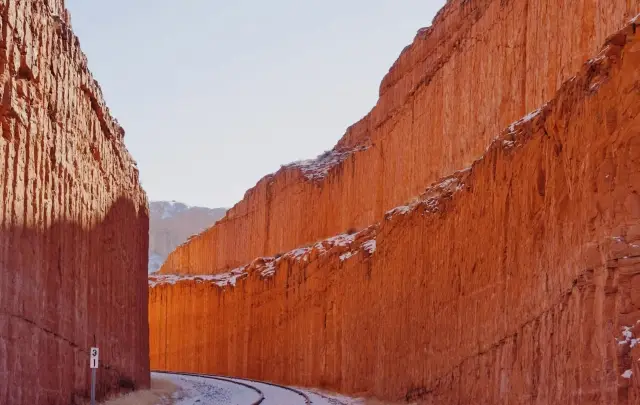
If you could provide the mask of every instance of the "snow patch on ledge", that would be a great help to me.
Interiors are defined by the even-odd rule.
[[[361,247],[370,254],[373,254],[376,250],[376,240],[374,239],[367,241],[362,244]]]
[[[339,246],[347,246],[351,244],[355,239],[358,233],[352,234],[343,234],[332,237],[318,243],[328,244],[332,247]]]
[[[175,284],[182,281],[210,282],[221,287],[229,285],[235,286],[237,280],[248,275],[250,271],[256,271],[264,278],[273,277],[277,271],[277,265],[281,260],[286,259],[298,262],[302,261],[306,262],[310,260],[310,255],[313,250],[317,251],[319,256],[324,255],[336,247],[350,247],[355,241],[358,235],[372,228],[367,228],[359,232],[351,234],[343,234],[332,237],[316,243],[312,246],[299,248],[295,249],[277,257],[262,257],[255,259],[252,264],[243,266],[226,273],[211,275],[149,275],[148,282],[151,288],[164,284]],[[376,249],[376,240],[373,238],[363,243],[357,248],[344,253],[339,256],[340,261],[346,260],[358,254],[359,250],[366,250],[370,255],[374,253]]]
[[[358,254],[360,250],[366,251],[371,256],[376,250],[376,242],[375,238],[365,242],[361,244],[359,248],[345,253],[340,256],[340,261],[344,261]]]
[[[620,376],[626,379],[630,379],[631,378],[633,373],[631,369],[629,369],[627,370]]]
[[[305,262],[310,261],[310,256],[313,251],[317,251],[319,256],[324,255],[334,248],[339,247],[349,247],[354,243],[358,235],[370,229],[371,228],[367,228],[359,232],[348,234],[342,234],[317,242],[311,246],[294,249],[278,257],[266,257],[255,259],[264,261],[265,267],[259,271],[262,277],[271,277],[275,275],[278,262],[284,259],[288,259],[298,262],[303,261]],[[360,248],[342,253],[339,257],[341,262],[347,260],[356,255],[362,248],[372,254],[376,251],[376,242],[375,238],[361,244]]]
[[[622,326],[622,338],[620,339],[615,338],[619,345],[629,345],[631,349],[636,346],[640,345],[640,337],[635,337],[633,330],[634,326]],[[636,325],[640,324],[640,320],[636,322]]]
[[[298,248],[291,251],[285,254],[284,256],[287,257],[294,259],[295,261],[299,261],[302,260],[307,261],[308,259],[308,255],[311,251],[313,249],[309,247],[306,247],[302,248]]]
[[[415,206],[413,205],[404,205],[395,208],[391,210],[387,211],[386,215],[388,215],[392,216],[397,214],[402,215],[404,215],[412,211]]]
[[[284,166],[286,168],[298,168],[308,180],[322,180],[329,174],[330,169],[340,164],[353,154],[362,151],[367,150],[370,146],[361,146],[346,150],[331,150],[324,153],[313,159],[305,160],[294,162]]]
[[[235,286],[238,279],[242,278],[248,274],[246,270],[248,266],[242,266],[225,273],[210,275],[163,275],[155,274],[149,275],[148,280],[149,287],[153,288],[159,285],[169,284],[173,285],[179,282],[184,281],[209,282],[220,287],[231,286]]]
[[[407,205],[399,206],[390,210],[385,213],[385,220],[389,220],[396,215],[405,215],[412,212],[417,208],[421,206],[430,212],[438,211],[440,202],[442,197],[447,194],[454,194],[462,190],[465,185],[463,181],[464,177],[470,170],[470,168],[465,168],[448,177],[441,179],[441,181],[430,186],[420,197],[415,199]]]
[[[517,121],[513,122],[508,128],[508,132],[511,134],[515,134],[516,132],[516,127],[517,127],[531,121],[541,114],[544,109],[547,105],[546,102],[544,105],[537,109],[529,113]]]
[[[260,273],[262,277],[271,277],[276,274],[274,273],[276,272],[275,265],[278,259],[274,259],[265,263],[265,267]]]
[[[603,51],[598,55],[588,60],[587,63],[588,65],[592,65],[597,64],[603,61],[606,57],[604,54],[605,51],[608,50],[609,46],[608,46],[603,49]]]
[[[340,260],[340,261],[344,261],[350,258],[356,254],[356,252],[350,252],[352,251],[348,252],[347,252],[339,256]]]

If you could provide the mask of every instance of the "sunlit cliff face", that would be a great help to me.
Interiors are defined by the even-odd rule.
[[[241,376],[299,386],[319,386],[346,393],[365,393],[385,399],[437,403],[516,403],[533,398],[547,404],[635,403],[640,396],[637,380],[640,346],[635,343],[640,317],[640,169],[640,92],[640,34],[627,15],[640,4],[604,8],[596,2],[579,2],[571,12],[582,17],[597,15],[597,28],[585,21],[580,43],[550,33],[574,31],[562,17],[568,11],[554,2],[483,2],[450,2],[431,29],[422,33],[394,66],[382,86],[382,96],[373,112],[359,124],[367,127],[348,139],[364,139],[371,146],[334,165],[320,182],[305,177],[302,169],[291,166],[265,178],[217,225],[175,251],[161,272],[167,274],[150,279],[150,338],[152,367]],[[423,64],[415,55],[429,55],[439,63]]]

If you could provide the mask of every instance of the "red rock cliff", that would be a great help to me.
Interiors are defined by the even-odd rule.
[[[610,38],[600,55],[584,65],[579,75],[565,83],[551,102],[508,128],[469,169],[448,177],[428,189],[417,201],[389,212],[383,221],[354,235],[344,235],[273,258],[261,258],[226,275],[180,277],[161,276],[150,278],[150,335],[152,368],[197,371],[274,380],[282,383],[322,386],[348,393],[369,393],[383,398],[415,400],[431,404],[640,404],[640,180],[640,31],[634,23]]]
[[[451,0],[437,16],[432,27],[419,31],[412,45],[405,49],[382,82],[379,102],[368,115],[350,128],[332,152],[310,161],[290,165],[264,178],[216,225],[177,249],[168,259],[160,272],[205,274],[236,267],[258,256],[273,255],[344,231],[351,227],[361,228],[380,219],[385,211],[405,202],[438,178],[465,167],[481,154],[493,136],[508,124],[549,100],[563,82],[575,73],[587,58],[597,52],[607,35],[617,30],[640,11],[640,1],[570,0]]]
[[[149,383],[146,264],[148,245],[148,214],[146,197],[138,182],[138,169],[123,144],[124,132],[111,117],[102,97],[100,88],[87,69],[87,62],[70,27],[70,21],[62,0],[2,0],[0,4],[0,93],[2,97],[0,109],[0,224],[0,405],[67,405],[76,403],[88,395],[89,384],[88,351],[94,340],[101,349],[98,396],[117,388],[119,379],[130,379],[142,387]]]

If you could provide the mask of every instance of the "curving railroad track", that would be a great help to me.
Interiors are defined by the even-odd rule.
[[[269,382],[204,374],[177,372],[154,371],[153,374],[161,374],[169,377],[180,386],[184,396],[177,399],[176,405],[293,405],[350,405],[337,398],[315,391],[298,388],[289,387]]]

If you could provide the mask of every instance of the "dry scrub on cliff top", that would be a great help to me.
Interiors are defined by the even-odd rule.
[[[101,405],[157,405],[161,404],[166,405],[173,403],[172,396],[176,392],[178,387],[172,382],[170,380],[157,378],[151,378],[151,388],[148,390],[141,390],[117,397],[106,401]]]

